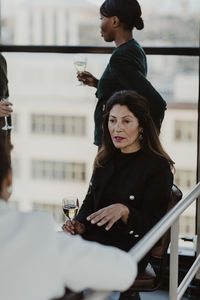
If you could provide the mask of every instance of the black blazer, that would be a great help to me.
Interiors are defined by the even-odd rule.
[[[7,70],[7,63],[3,55],[0,52],[0,98],[7,98],[9,96],[8,87]]]
[[[163,119],[166,108],[166,103],[158,92],[147,79],[147,65],[145,52],[141,46],[133,39],[119,46],[114,50],[107,66],[103,74],[98,83],[96,95],[98,100],[94,115],[95,125],[95,137],[94,144],[99,146],[102,142],[102,127],[103,117],[105,113],[105,106],[108,99],[114,92],[122,90],[133,90],[146,98],[149,102],[150,114],[158,130],[160,131],[161,124]]]
[[[85,239],[97,241],[104,244],[116,246],[127,251],[148,231],[158,222],[165,213],[167,208],[173,183],[173,176],[168,161],[164,158],[152,153],[147,153],[140,149],[135,155],[131,156],[116,175],[115,163],[116,159],[121,159],[121,157],[117,157],[107,163],[105,167],[99,168],[95,170],[89,185],[88,191],[82,206],[76,218],[78,220],[86,226],[86,230],[83,236]],[[113,187],[113,192],[114,202],[126,205],[130,211],[127,224],[124,224],[121,220],[115,223],[111,231],[106,232],[103,228],[99,229],[97,225],[91,225],[86,219],[86,217],[104,206],[104,192],[111,178],[117,178],[116,183]]]

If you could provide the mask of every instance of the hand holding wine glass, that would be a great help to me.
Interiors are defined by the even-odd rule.
[[[1,99],[0,106],[0,117],[4,116],[5,120],[5,126],[2,127],[2,130],[8,130],[12,129],[12,126],[8,125],[7,119],[7,115],[8,116],[11,114],[12,110],[10,106],[13,104],[10,102],[9,102],[8,98],[4,99],[5,98]]]
[[[78,73],[78,77],[77,75],[78,80],[84,83],[84,85],[88,85],[88,86],[97,88],[98,82],[99,80],[90,73],[86,71],[85,71],[81,73]]]
[[[73,234],[82,234],[85,230],[85,225],[75,220],[75,218],[77,214],[79,206],[79,203],[78,198],[74,197],[68,197],[63,199],[63,210],[64,214],[68,217],[69,221],[68,219],[65,224],[62,227],[63,231]]]
[[[73,221],[67,220],[65,224],[63,224],[62,229],[63,231],[74,235],[75,234],[82,234],[85,230],[85,225],[76,220],[71,220]]]
[[[76,216],[79,208],[79,202],[77,197],[67,197],[63,199],[62,204],[64,214],[68,217],[71,222]]]

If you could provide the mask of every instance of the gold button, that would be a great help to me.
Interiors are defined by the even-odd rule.
[[[129,198],[130,200],[134,200],[135,199],[134,195],[130,195]]]

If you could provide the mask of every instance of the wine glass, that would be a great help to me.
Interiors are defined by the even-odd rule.
[[[86,69],[87,61],[87,57],[83,55],[77,55],[75,56],[74,56],[73,60],[75,68],[76,68],[78,74],[84,72]],[[79,85],[78,83],[78,86],[84,86],[83,82],[82,81]]]
[[[71,222],[76,216],[79,208],[79,202],[78,198],[73,196],[71,196],[64,198],[62,201],[62,206],[64,214],[68,217]]]
[[[7,117],[3,117],[5,118],[5,126],[1,128],[3,129],[1,130],[11,130],[13,127],[9,125],[8,126]],[[9,99],[10,98],[7,98],[3,99],[5,98],[1,99],[1,101],[7,101],[8,103]]]

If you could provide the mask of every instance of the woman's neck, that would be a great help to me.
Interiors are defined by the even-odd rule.
[[[132,153],[137,152],[141,149],[141,146],[139,145],[134,145],[136,146],[125,147],[121,149],[120,148],[121,153],[128,154]]]
[[[133,39],[133,35],[131,31],[119,30],[116,34],[114,41],[116,45],[116,47],[118,47],[123,44]]]

